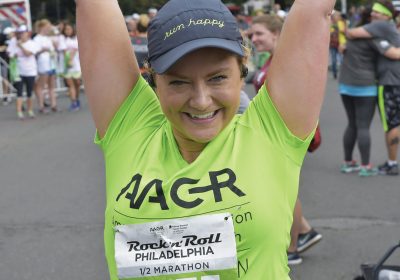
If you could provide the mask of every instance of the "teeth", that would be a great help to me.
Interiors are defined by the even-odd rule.
[[[210,113],[199,115],[189,114],[191,118],[198,119],[208,119],[214,116],[215,112],[210,112]]]

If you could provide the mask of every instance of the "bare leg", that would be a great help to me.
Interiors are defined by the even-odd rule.
[[[39,109],[42,110],[44,110],[44,91],[43,93],[45,83],[47,78],[47,75],[39,75],[39,76],[35,83],[34,89],[36,96],[38,100]]]
[[[27,98],[27,108],[28,112],[31,111],[33,111],[33,105],[32,98]]]
[[[66,83],[68,87],[69,97],[70,95],[71,102],[74,102],[76,99],[76,89],[74,83],[75,82],[71,79],[65,79]]]
[[[81,83],[80,79],[74,79],[74,83],[76,94],[76,99],[79,100],[80,90]]]
[[[291,242],[288,251],[291,252],[296,252],[297,250],[297,246],[298,234],[299,236],[302,220],[302,207],[299,199],[297,199],[294,210],[293,218],[293,222],[291,230]]]
[[[22,111],[23,99],[22,97],[18,97],[16,101],[16,107],[17,113],[23,112]]]
[[[56,82],[55,75],[51,75],[49,76],[48,77],[48,88],[49,94],[51,101],[51,108],[56,108],[57,106],[57,102],[55,90],[55,86]]]
[[[299,232],[300,234],[304,234],[310,231],[311,230],[311,226],[310,225],[304,216],[302,216],[302,218]]]
[[[386,140],[386,143],[388,151],[388,156],[389,160],[396,161],[397,159],[397,154],[399,143],[400,137],[398,128],[394,128],[387,132],[385,136]]]
[[[9,87],[5,79],[3,77],[2,81],[3,93],[4,100],[5,102],[9,101]]]

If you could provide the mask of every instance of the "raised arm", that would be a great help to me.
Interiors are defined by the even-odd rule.
[[[319,115],[326,84],[328,63],[328,54],[330,34],[330,14],[336,1],[332,0],[296,0],[293,5],[284,25],[273,59],[266,83],[268,90],[273,101],[289,129],[297,136],[303,139],[315,128]]]
[[[118,109],[133,88],[138,79],[140,73],[129,38],[128,32],[120,9],[117,0],[77,0],[77,28],[80,58],[85,88],[91,112],[100,136],[104,136],[108,126]]]

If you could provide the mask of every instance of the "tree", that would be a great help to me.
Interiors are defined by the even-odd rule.
[[[47,18],[54,22],[61,20],[69,20],[73,21],[75,17],[75,2],[71,0],[30,0],[31,12],[33,21],[44,18]]]
[[[65,19],[73,21],[75,17],[75,2],[71,0],[30,0],[32,17],[34,21],[43,18],[47,18],[54,22]],[[161,8],[168,0],[118,0],[121,9],[125,15],[130,15],[134,13],[146,13],[149,7]],[[347,0],[348,8],[352,5],[371,4],[373,0]],[[225,3],[231,3],[237,5],[241,5],[248,0],[221,0]],[[289,7],[295,0],[275,0],[275,2],[279,2],[287,4]],[[338,9],[341,1],[337,1]]]

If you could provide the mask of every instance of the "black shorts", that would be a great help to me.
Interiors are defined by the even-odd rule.
[[[379,86],[378,102],[383,126],[385,133],[399,126],[400,124],[400,86]]]

